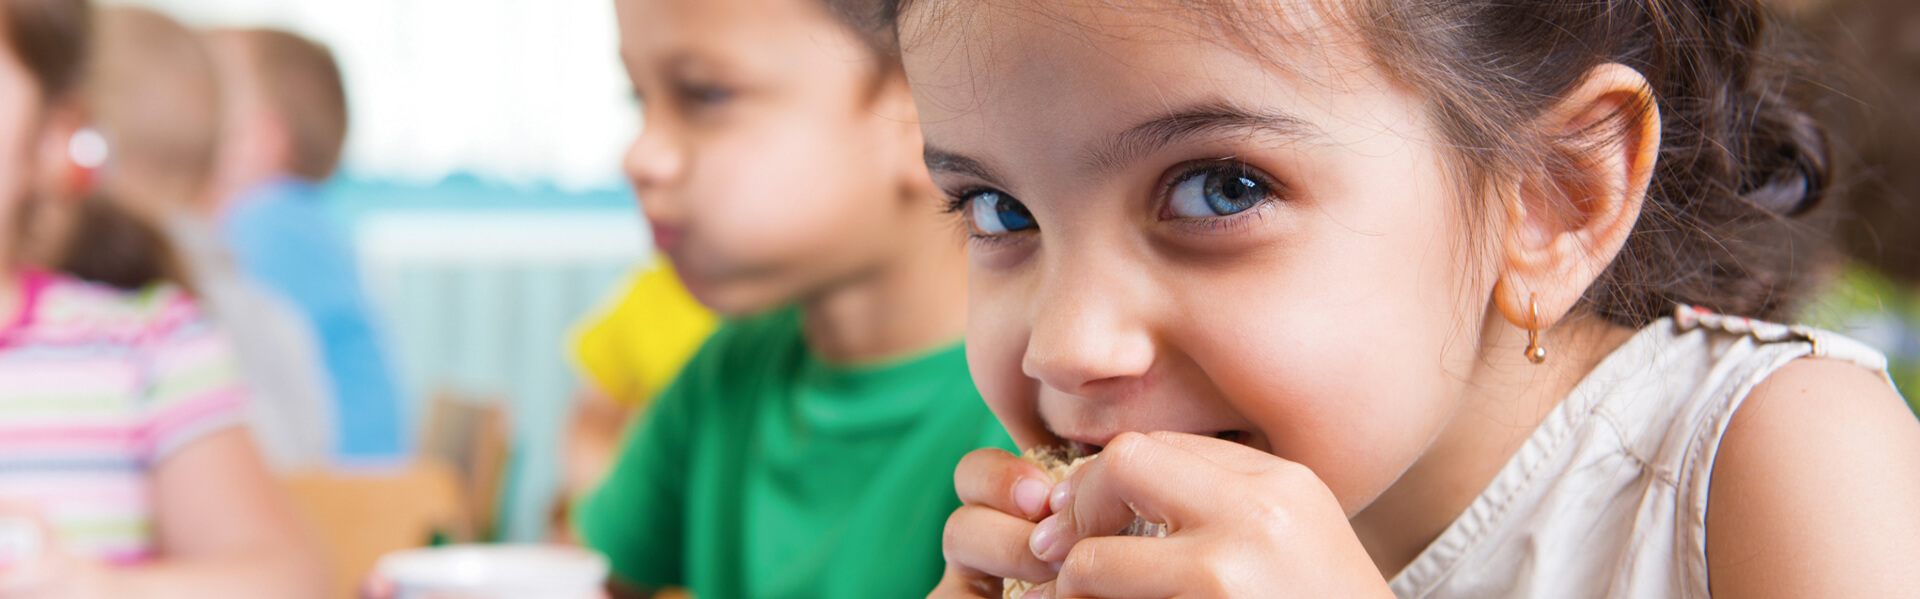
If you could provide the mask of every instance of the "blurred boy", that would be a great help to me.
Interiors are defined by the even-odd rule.
[[[236,346],[236,357],[253,396],[248,408],[250,427],[268,463],[283,471],[324,464],[330,458],[333,415],[311,330],[294,307],[240,277],[212,226],[216,208],[205,200],[220,123],[219,94],[213,64],[195,34],[162,14],[137,7],[104,7],[96,14],[97,42],[91,57],[87,99],[94,110],[95,124],[110,147],[111,163],[99,182],[100,192],[134,214],[163,226],[183,259],[193,288]],[[97,246],[75,250],[105,252]]]
[[[700,599],[780,597],[920,597],[933,588],[944,567],[939,541],[948,514],[959,506],[950,474],[964,453],[984,446],[1013,447],[971,384],[961,339],[965,328],[966,251],[956,222],[939,215],[941,203],[923,164],[916,112],[897,62],[870,49],[818,0],[615,0],[624,62],[644,109],[644,127],[624,163],[657,243],[696,300],[729,318],[634,426],[606,482],[575,511],[578,536],[610,557],[618,593],[635,594],[659,587],[686,586]]]
[[[227,30],[208,33],[205,39],[221,76],[224,118],[210,201],[220,206],[222,233],[244,273],[287,297],[302,311],[317,334],[323,362],[336,396],[337,460],[349,462],[386,462],[405,455],[399,398],[382,343],[360,283],[352,248],[325,211],[319,186],[335,171],[347,130],[346,98],[337,65],[326,48],[291,33],[269,30]]]
[[[660,257],[640,268],[608,298],[608,305],[580,320],[572,337],[572,356],[583,382],[567,426],[562,467],[562,501],[558,508],[562,527],[555,532],[564,536],[568,499],[583,495],[599,483],[616,455],[620,435],[633,415],[643,410],[672,381],[719,324],[718,316],[691,297],[666,259]]]

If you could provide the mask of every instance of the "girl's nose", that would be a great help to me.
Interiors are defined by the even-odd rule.
[[[1101,281],[1096,277],[1078,277],[1043,284],[1022,365],[1025,374],[1061,392],[1084,398],[1095,399],[1108,395],[1146,375],[1155,363],[1155,345],[1146,322],[1135,311],[1142,306],[1123,291],[1125,284],[1116,280]]]

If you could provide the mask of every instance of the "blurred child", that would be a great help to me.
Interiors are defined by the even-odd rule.
[[[82,0],[3,0],[0,8],[0,106],[0,507],[0,536],[12,541],[0,562],[0,596],[41,599],[199,597],[320,597],[326,583],[316,558],[239,424],[244,400],[226,345],[183,290],[154,279],[136,291],[123,291],[32,268],[22,262],[22,225],[35,222],[33,214],[84,200],[101,148],[81,127],[85,119],[78,93],[90,28],[89,5]]]
[[[408,452],[400,399],[383,339],[362,288],[352,247],[326,211],[319,186],[337,167],[347,130],[346,96],[338,67],[327,48],[290,33],[272,30],[227,30],[206,35],[223,86],[223,136],[218,145],[209,202],[219,210],[221,231],[242,272],[291,301],[304,315],[318,338],[321,356],[334,395],[337,459],[348,462],[391,462]]]
[[[1920,411],[1920,99],[1920,11],[1920,4],[1906,0],[1831,0],[1802,6],[1800,16],[1837,59],[1836,87],[1844,92],[1845,100],[1838,103],[1836,137],[1858,155],[1858,176],[1847,192],[1841,231],[1842,245],[1854,262],[1810,314],[1810,320],[1852,335],[1888,354],[1890,374],[1916,411]]]
[[[565,499],[582,495],[598,484],[615,457],[621,432],[634,414],[644,409],[659,392],[663,391],[719,324],[718,317],[691,296],[666,260],[658,258],[616,289],[608,306],[582,320],[574,334],[573,359],[584,381],[570,419],[565,439],[562,513],[571,507]]]
[[[195,34],[158,12],[132,7],[110,7],[99,10],[86,94],[96,127],[112,151],[97,183],[107,196],[151,222],[162,223],[182,259],[196,294],[234,342],[236,359],[250,390],[248,423],[269,464],[282,471],[327,464],[332,454],[333,417],[312,331],[294,308],[241,276],[219,238],[214,223],[217,207],[207,202],[207,186],[221,118],[218,87],[210,57]],[[103,252],[102,243],[81,243],[75,252]]]
[[[1657,1],[1023,1],[918,0],[881,6],[916,96],[930,171],[973,233],[967,344],[973,376],[987,402],[1022,447],[1067,445],[1095,457],[1058,486],[1031,464],[994,449],[972,453],[955,474],[963,506],[948,523],[941,597],[1001,597],[1003,577],[1039,582],[1035,597],[1872,597],[1910,595],[1920,586],[1920,426],[1887,381],[1884,357],[1845,336],[1762,320],[1792,317],[1818,262],[1802,215],[1827,191],[1828,152],[1820,126],[1796,104],[1763,8],[1753,0]],[[1168,526],[1162,538],[1119,536],[1138,518]]]
[[[947,513],[957,506],[949,472],[967,450],[1010,445],[968,380],[963,345],[966,254],[940,214],[924,166],[910,97],[896,63],[870,51],[817,0],[616,0],[623,59],[645,112],[644,127],[624,162],[657,243],[695,299],[729,318],[634,426],[606,482],[576,509],[576,528],[586,543],[610,556],[621,593],[683,585],[702,599],[761,597],[905,597],[931,589],[942,569],[938,543]]]

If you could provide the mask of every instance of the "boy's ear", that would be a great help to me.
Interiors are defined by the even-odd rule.
[[[1644,77],[1634,69],[1614,62],[1596,67],[1534,125],[1553,143],[1548,167],[1540,174],[1501,184],[1504,219],[1500,241],[1502,265],[1493,297],[1503,316],[1517,327],[1545,330],[1566,315],[1617,256],[1637,222],[1648,191],[1661,141],[1660,117],[1653,93]],[[1534,301],[1538,306],[1537,322],[1533,310]]]

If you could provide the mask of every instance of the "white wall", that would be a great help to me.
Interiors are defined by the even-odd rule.
[[[193,26],[270,26],[292,30],[329,44],[339,60],[346,77],[353,121],[345,157],[346,171],[357,176],[429,182],[456,171],[511,182],[547,181],[572,189],[612,187],[617,184],[619,155],[637,127],[638,113],[617,58],[617,37],[611,0],[106,0],[155,7]]]

